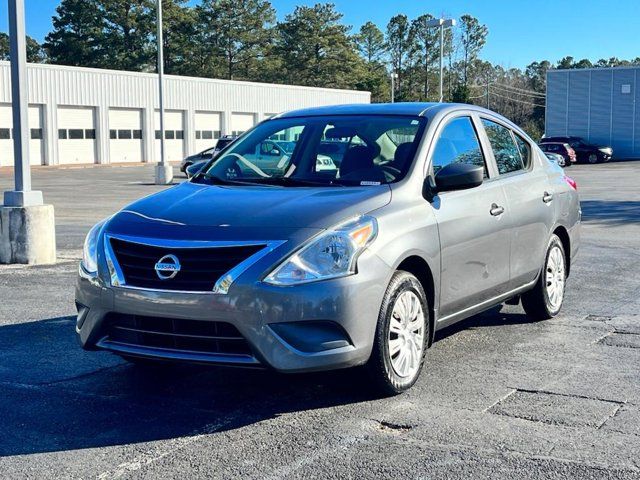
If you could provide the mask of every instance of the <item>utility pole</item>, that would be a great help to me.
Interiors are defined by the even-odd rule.
[[[164,82],[163,37],[162,0],[156,0],[157,20],[157,59],[158,79],[159,101],[160,145],[160,158],[156,170],[156,184],[161,185],[171,184],[173,180],[173,167],[166,162],[164,111]]]
[[[10,54],[14,163],[14,172],[15,190],[4,192],[3,204],[0,208],[0,263],[42,264],[55,263],[56,257],[54,211],[53,205],[44,205],[42,191],[32,191],[29,149],[28,100],[28,84],[26,54],[26,39],[24,5],[24,0],[8,0],[9,18]]]

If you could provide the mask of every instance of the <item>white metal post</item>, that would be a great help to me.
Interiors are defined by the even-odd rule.
[[[173,178],[172,167],[166,163],[165,135],[164,112],[164,84],[163,37],[162,6],[162,0],[156,0],[157,16],[157,62],[158,78],[159,100],[160,145],[160,160],[156,170],[156,184],[168,184],[172,182]]]
[[[443,68],[444,46],[444,27],[451,27],[455,26],[456,22],[454,19],[450,19],[446,20],[442,18],[439,19],[433,19],[427,22],[426,25],[427,27],[432,28],[438,27],[440,30],[440,51],[439,66],[440,70],[439,93],[439,103],[443,102],[443,74],[444,76]]]
[[[440,71],[439,92],[439,102],[442,103],[443,101],[443,66],[444,44],[444,26],[440,24],[440,52],[439,67]]]
[[[395,81],[398,77],[397,73],[393,72],[391,74],[391,103],[394,103],[395,101]]]
[[[20,206],[41,205],[43,201],[41,192],[31,190],[31,178],[29,148],[28,95],[26,65],[26,39],[24,9],[24,0],[9,0],[8,4],[9,10],[9,23],[10,45],[13,133],[15,190],[4,192],[4,206]]]
[[[28,96],[26,53],[26,40],[24,6],[24,0],[8,0],[9,18],[11,85],[13,130],[15,190],[4,192],[3,205],[0,205],[0,264],[50,264],[56,262],[56,247],[54,209],[52,205],[43,205],[42,191],[32,191],[29,151]]]

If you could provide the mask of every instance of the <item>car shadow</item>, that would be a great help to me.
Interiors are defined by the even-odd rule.
[[[309,374],[279,374],[273,371],[162,363],[146,367],[130,364],[109,352],[86,352],[77,345],[74,331],[75,317],[62,317],[0,327],[0,410],[3,414],[0,442],[0,457],[36,453],[64,451],[156,441],[233,430],[274,418],[286,413],[312,410],[371,401],[379,398],[371,388],[367,375],[359,368]],[[529,322],[524,314],[503,313],[496,308],[437,332],[436,342],[466,329]]]
[[[359,369],[310,374],[283,375],[269,370],[243,370],[207,366],[160,364],[155,367],[142,367],[130,364],[107,352],[85,352],[76,343],[74,329],[75,317],[63,317],[0,327],[0,410],[3,414],[0,442],[0,456],[73,450],[153,441],[235,429],[273,418],[285,413],[323,408],[372,400],[376,398]]]
[[[436,342],[452,336],[463,331],[477,328],[492,327],[496,327],[510,325],[531,324],[533,321],[524,313],[502,312],[503,305],[499,305],[479,314],[473,316],[442,329],[436,332],[434,341]]]
[[[591,222],[612,225],[621,225],[631,223],[640,223],[640,201],[615,201],[593,200],[585,200],[581,201],[582,219],[585,222]]]

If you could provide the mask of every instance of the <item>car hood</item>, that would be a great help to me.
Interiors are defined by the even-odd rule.
[[[126,207],[111,220],[110,224],[118,230],[125,230],[124,223],[185,227],[194,226],[221,228],[227,230],[244,229],[324,229],[346,219],[370,212],[389,203],[391,199],[391,191],[388,185],[357,187],[287,187],[255,186],[214,186],[185,182],[177,186],[146,197]]]

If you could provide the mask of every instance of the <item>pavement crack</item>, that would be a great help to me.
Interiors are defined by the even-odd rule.
[[[497,405],[505,400],[510,396],[517,392],[519,390],[516,388],[511,388],[511,390],[506,394],[497,399],[496,401],[489,406],[483,410],[483,412],[487,412]]]
[[[544,389],[527,389],[517,388],[516,391],[535,394],[542,394],[553,395],[573,398],[577,398],[604,402],[616,404],[620,406],[624,405],[628,402],[625,401],[615,400],[592,396],[580,395],[578,394],[560,393]]]
[[[615,417],[623,406],[622,403],[615,408],[613,412],[609,415],[597,426],[597,430],[599,430],[605,425],[607,421]]]

